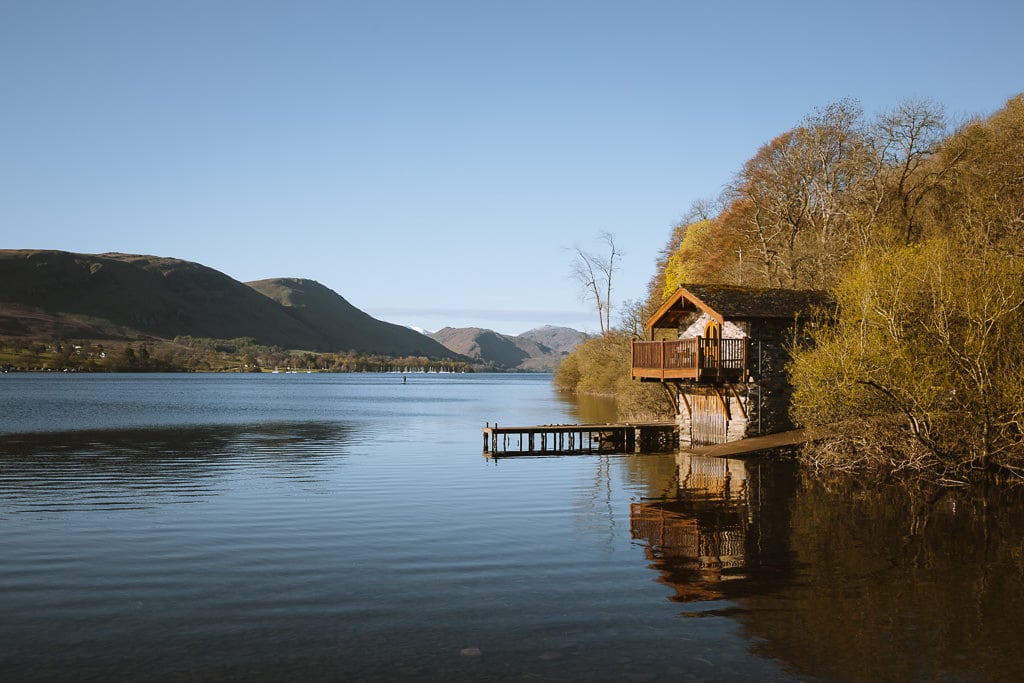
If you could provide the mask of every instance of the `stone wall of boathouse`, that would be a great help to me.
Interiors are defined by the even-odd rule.
[[[790,359],[788,351],[794,343],[792,321],[770,321],[760,321],[750,332],[749,337],[747,381],[713,386],[682,382],[677,385],[680,393],[678,420],[681,448],[735,441],[749,437],[785,431],[794,427],[789,415],[792,390],[786,367]]]
[[[776,433],[794,428],[790,416],[790,408],[793,392],[787,367],[791,360],[790,349],[802,341],[794,337],[796,328],[792,320],[763,321],[758,325],[757,334],[752,340],[748,354],[748,385],[751,385],[750,406],[751,428],[746,436]]]

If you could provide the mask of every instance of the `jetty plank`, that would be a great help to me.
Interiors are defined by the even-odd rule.
[[[675,422],[649,422],[645,423],[574,424],[559,424],[501,427],[488,425],[483,428],[483,452],[490,457],[518,455],[571,454],[614,452],[664,452],[678,448],[678,431]]]
[[[679,449],[678,425],[672,422],[650,422],[646,423],[566,424],[501,427],[489,424],[483,428],[483,451],[485,456],[494,458],[514,456],[613,453],[668,452]],[[744,455],[760,451],[800,445],[807,442],[808,438],[802,428],[783,432],[701,447],[684,447],[683,451],[690,454],[717,457]]]

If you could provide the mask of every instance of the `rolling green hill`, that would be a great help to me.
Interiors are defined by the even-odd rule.
[[[372,318],[326,287],[309,280],[266,280],[248,285],[200,264],[171,258],[113,253],[93,255],[58,251],[0,250],[0,335],[37,338],[164,339],[186,336],[220,339],[252,338],[258,343],[290,349],[331,352],[350,351],[388,355],[419,355],[435,358],[458,358],[454,353],[418,332]]]

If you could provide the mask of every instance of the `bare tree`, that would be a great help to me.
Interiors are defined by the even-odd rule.
[[[614,235],[605,231],[600,234],[600,238],[606,245],[608,250],[606,254],[597,254],[585,251],[578,246],[574,248],[574,257],[572,263],[572,275],[580,284],[584,291],[583,295],[585,299],[593,299],[598,315],[601,336],[607,335],[610,330],[611,295],[612,291],[613,275],[617,267],[617,260],[621,255],[616,246]]]
[[[889,186],[890,201],[894,204],[894,219],[904,244],[908,245],[920,240],[922,228],[916,219],[919,208],[929,193],[935,190],[941,181],[960,160],[960,154],[950,154],[940,160],[937,155],[949,133],[941,106],[927,100],[906,100],[894,110],[879,116],[872,132],[880,167],[887,171],[883,176]]]
[[[620,312],[619,316],[621,329],[636,339],[646,339],[646,323],[651,314],[650,305],[644,299],[631,299],[625,301],[619,306]]]
[[[745,217],[744,236],[752,256],[759,262],[761,279],[769,286],[822,288],[828,286],[852,251],[852,225],[847,207],[848,198],[863,181],[867,159],[861,125],[861,109],[855,101],[841,100],[807,117],[801,125],[779,136],[761,148],[737,176],[730,193],[735,206],[742,209],[733,213]]]

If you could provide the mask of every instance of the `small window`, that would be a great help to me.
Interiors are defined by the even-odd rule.
[[[703,336],[708,339],[720,339],[720,331],[719,326],[717,322],[713,320],[710,320],[705,327]]]

